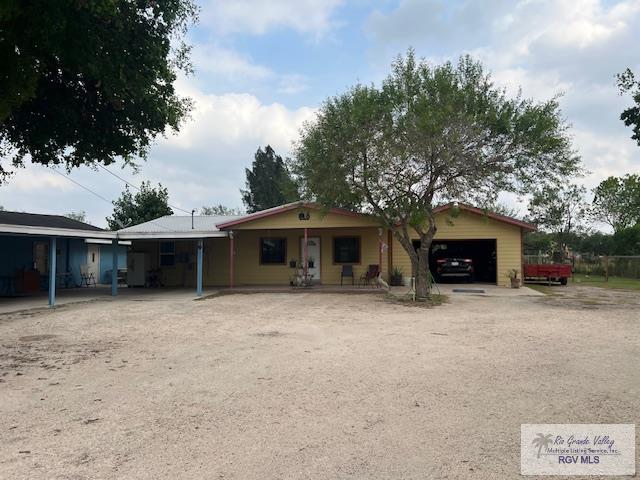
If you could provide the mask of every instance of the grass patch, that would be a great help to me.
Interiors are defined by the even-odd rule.
[[[616,277],[609,277],[608,281],[606,281],[604,276],[575,274],[571,280],[571,283],[578,286],[587,286],[612,289],[625,290],[640,290],[640,279],[635,279]]]
[[[416,307],[429,308],[441,305],[448,302],[448,298],[446,295],[438,294],[430,294],[428,298],[424,299],[417,299],[414,301],[412,297],[408,295],[397,295],[388,293],[383,297],[386,302],[398,305],[401,305],[409,307]]]

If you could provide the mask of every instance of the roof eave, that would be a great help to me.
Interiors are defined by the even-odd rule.
[[[112,231],[70,229],[49,227],[31,226],[7,224],[0,224],[0,233],[19,235],[44,236],[51,237],[87,238],[106,239],[116,239],[116,232]]]
[[[273,208],[250,214],[232,221],[220,223],[215,226],[220,230],[226,230],[232,227],[249,222],[279,214],[299,208],[310,208],[318,210],[322,210],[321,206],[312,202],[306,202],[300,201]],[[364,214],[340,208],[329,208],[327,212],[341,215],[355,217],[364,217],[369,216]]]
[[[214,238],[223,238],[228,237],[228,232],[224,231],[202,231],[182,232],[168,231],[166,232],[118,232],[118,238],[122,240],[148,240],[161,239],[168,240],[191,239]]]
[[[491,212],[488,212],[482,209],[461,203],[458,203],[458,209],[465,210],[480,215],[484,215],[495,220],[514,225],[529,231],[537,231],[537,226],[511,217]],[[453,203],[449,203],[432,209],[434,213],[439,213],[454,207]]]

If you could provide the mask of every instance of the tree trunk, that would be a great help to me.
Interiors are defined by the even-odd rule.
[[[436,230],[435,225],[431,223],[426,231],[418,232],[420,241],[420,248],[416,249],[414,248],[406,226],[394,230],[393,233],[400,243],[410,258],[412,267],[412,275],[415,279],[416,298],[423,299],[427,298],[429,294],[429,253],[434,235]]]
[[[429,253],[434,235],[429,232],[420,235],[420,247],[417,251],[418,263],[417,261],[416,286],[416,298],[423,299],[427,298],[430,292],[429,285],[429,279],[430,275],[429,268]]]

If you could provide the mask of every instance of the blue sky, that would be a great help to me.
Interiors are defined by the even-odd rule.
[[[391,60],[411,46],[430,62],[441,62],[468,53],[483,61],[493,74],[496,83],[515,93],[520,85],[525,96],[541,100],[562,92],[561,107],[571,127],[574,143],[590,173],[577,181],[592,189],[605,176],[640,172],[640,149],[630,138],[631,132],[618,118],[630,100],[618,94],[613,75],[629,66],[640,72],[640,0],[612,1],[582,0],[460,1],[430,0],[377,1],[251,0],[220,1],[201,0],[201,22],[189,31],[195,75],[177,80],[178,91],[196,100],[192,117],[179,132],[158,140],[137,173],[115,167],[114,171],[135,184],[147,179],[168,186],[172,204],[187,210],[217,203],[241,207],[240,188],[244,187],[244,169],[249,166],[257,147],[271,144],[281,155],[287,155],[303,121],[313,119],[314,111],[327,96],[338,94],[357,82],[378,83],[388,73]],[[7,209],[60,214],[83,209],[92,223],[103,227],[113,207],[46,168],[27,165],[0,188],[0,204]],[[125,185],[105,172],[84,167],[72,172],[70,177],[109,199],[116,199]],[[504,202],[523,208],[518,198],[505,196]]]

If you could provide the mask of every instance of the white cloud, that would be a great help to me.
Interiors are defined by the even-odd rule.
[[[239,79],[262,80],[271,78],[276,75],[270,68],[254,63],[250,57],[244,56],[233,50],[221,47],[214,44],[208,44],[196,43],[193,48],[192,55],[192,61],[195,67],[198,72],[204,72],[222,76],[232,79]]]
[[[235,50],[221,46],[215,43],[195,43],[192,52],[192,60],[198,80],[198,85],[202,88],[212,88],[218,91],[245,91],[253,93],[265,90],[287,95],[292,95],[300,93],[308,89],[308,79],[303,75],[292,73],[278,73],[266,66],[255,62],[250,56],[242,54]]]
[[[310,34],[320,37],[329,32],[334,24],[332,17],[334,10],[344,2],[341,0],[211,0],[204,3],[201,14],[203,23],[213,26],[219,34],[246,33],[260,35],[270,30],[280,28],[290,28],[301,33]]]
[[[308,89],[307,77],[297,74],[288,74],[286,75],[282,75],[278,83],[277,90],[278,92],[288,94],[296,94],[304,91]]]
[[[255,96],[244,93],[230,93],[219,95],[206,94],[182,80],[178,85],[179,93],[190,96],[195,103],[192,119],[184,125],[179,134],[169,137],[164,144],[181,148],[195,149],[218,145],[234,145],[241,141],[251,140],[259,144],[270,143],[275,148],[288,151],[303,121],[311,117],[315,111],[307,106],[292,111],[280,103],[264,104]]]

